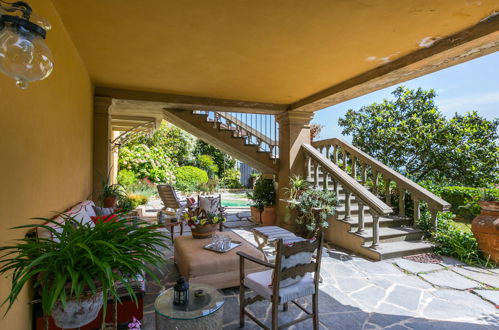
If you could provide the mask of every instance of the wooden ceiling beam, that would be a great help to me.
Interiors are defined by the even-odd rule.
[[[312,112],[385,88],[412,79],[495,52],[499,50],[499,14],[493,14],[472,27],[455,34],[436,41],[429,48],[422,48],[414,52],[345,81],[312,95],[290,105],[289,111]]]
[[[109,97],[114,99],[151,102],[157,102],[164,103],[163,109],[192,110],[206,110],[232,112],[241,112],[256,113],[275,114],[283,112],[287,110],[287,104],[281,104],[222,99],[171,94],[129,90],[95,86],[95,96]]]

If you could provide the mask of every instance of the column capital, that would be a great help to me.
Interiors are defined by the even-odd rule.
[[[110,108],[113,103],[113,99],[108,97],[96,96],[94,96],[94,102],[93,107],[94,109],[94,113],[103,114],[110,114]]]
[[[280,125],[293,124],[309,125],[310,121],[313,119],[314,113],[304,112],[297,112],[285,111],[287,112],[279,113],[276,117],[276,118]]]

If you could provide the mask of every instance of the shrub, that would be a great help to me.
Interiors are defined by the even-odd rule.
[[[199,185],[203,184],[208,182],[208,176],[207,172],[196,167],[189,166],[178,167],[175,171],[176,179],[175,187],[179,190],[185,192],[192,192],[199,189]]]
[[[426,233],[426,237],[430,237],[435,245],[434,252],[438,254],[453,257],[467,264],[476,266],[491,267],[493,265],[483,254],[479,248],[476,239],[470,231],[463,231],[456,222],[453,221],[455,215],[450,212],[438,214],[437,230],[433,232],[429,211],[424,211],[417,225]]]
[[[117,179],[119,184],[125,187],[128,187],[133,185],[136,184],[137,180],[135,173],[129,170],[123,169],[118,172],[118,176]]]
[[[226,188],[232,188],[234,189],[243,187],[241,183],[240,182],[240,174],[239,170],[235,168],[233,168],[225,170],[223,177],[221,179],[222,186]]]
[[[451,212],[455,213],[459,217],[470,221],[480,213],[480,207],[478,203],[484,193],[483,189],[467,187],[452,186],[450,187],[444,187],[440,188],[435,192],[442,198],[451,204]],[[486,189],[487,194],[499,198],[499,189]]]
[[[131,209],[135,209],[136,208],[140,205],[144,205],[147,204],[148,200],[148,197],[144,195],[136,194],[128,194],[128,196],[127,196],[130,201],[131,206]]]
[[[173,169],[174,165],[163,149],[154,146],[150,147],[144,144],[137,145],[133,145],[130,147],[124,147],[120,149],[119,156],[119,170],[128,170],[134,172],[137,178],[142,179],[147,178],[153,182],[158,183],[173,183],[174,181]]]

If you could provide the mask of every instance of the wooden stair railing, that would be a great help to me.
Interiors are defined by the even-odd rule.
[[[351,214],[351,203],[352,195],[356,199],[359,207],[357,231],[360,234],[364,232],[364,207],[368,206],[373,218],[373,235],[372,248],[377,249],[379,242],[379,220],[380,216],[386,216],[393,212],[392,208],[386,204],[356,180],[330,160],[309,144],[303,144],[302,149],[305,154],[307,179],[312,179],[316,188],[322,186],[323,189],[329,189],[329,181],[333,181],[335,191],[338,195],[338,186],[342,185],[345,195],[345,220],[350,220]],[[322,174],[322,181],[319,177],[320,171]]]
[[[437,222],[437,213],[449,211],[450,207],[449,203],[374,158],[352,145],[338,138],[333,138],[314,142],[313,145],[318,151],[322,155],[329,160],[338,165],[341,158],[341,168],[346,171],[347,169],[347,164],[350,164],[350,171],[349,175],[356,181],[360,176],[360,182],[365,185],[370,175],[373,183],[373,193],[378,195],[378,187],[380,176],[384,183],[384,189],[385,201],[389,206],[391,202],[391,181],[395,182],[399,195],[399,215],[405,217],[405,201],[408,195],[412,199],[413,207],[413,218],[415,222],[421,218],[420,207],[421,200],[427,203],[431,216],[432,225],[436,230]]]
[[[222,112],[199,110],[194,110],[193,114],[207,115],[209,119],[213,121],[214,128],[218,128],[233,131],[234,137],[244,138],[247,144],[253,145],[257,145],[262,152],[270,152],[271,158],[275,159],[278,158],[278,136],[279,126],[274,115],[262,114],[236,113]]]

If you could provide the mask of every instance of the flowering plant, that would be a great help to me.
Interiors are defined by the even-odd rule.
[[[134,317],[133,318],[132,322],[128,324],[128,330],[141,330],[141,322]]]
[[[208,213],[203,210],[196,209],[196,210],[192,212],[188,212],[184,214],[184,219],[189,227],[196,228],[197,226],[201,226],[213,224],[217,224],[226,222],[226,219],[222,213],[217,214],[213,213]]]

